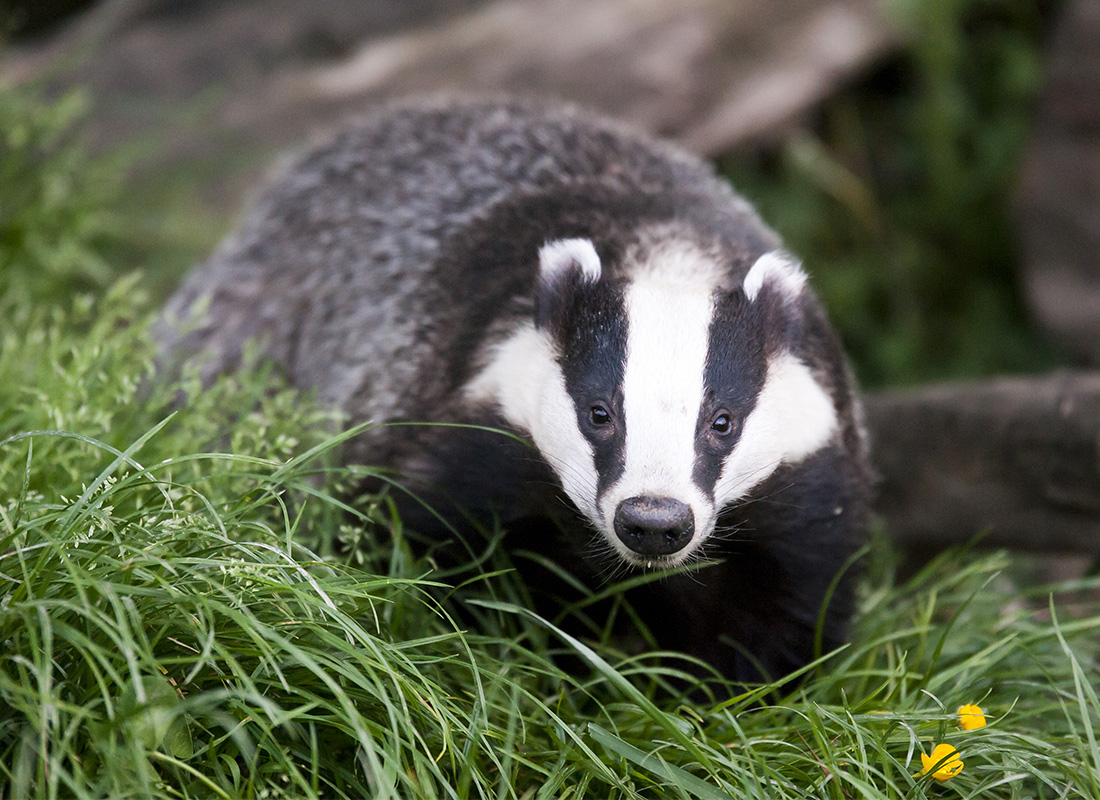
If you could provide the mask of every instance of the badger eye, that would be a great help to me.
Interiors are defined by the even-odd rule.
[[[717,414],[711,424],[711,430],[715,433],[721,436],[729,435],[735,428],[734,422],[729,413],[724,411]]]
[[[589,415],[589,421],[595,426],[601,426],[610,424],[611,420],[611,415],[607,408],[602,404],[595,404],[590,408]]]

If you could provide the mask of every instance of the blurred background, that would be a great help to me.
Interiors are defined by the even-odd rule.
[[[504,91],[561,96],[624,118],[712,158],[807,262],[867,387],[1042,369],[1056,364],[1096,362],[1100,349],[1100,93],[1100,4],[1093,0],[701,0],[317,0],[308,4],[284,0],[3,0],[0,11],[8,41],[0,66],[2,85],[66,100],[66,111],[92,152],[115,160],[113,196],[101,198],[116,214],[113,235],[135,252],[113,262],[123,269],[143,265],[160,293],[227,231],[274,156],[385,97],[425,91]]]
[[[1004,541],[1019,546],[1039,527],[1063,550],[1095,549],[1100,541],[1100,390],[1095,373],[1064,373],[1020,383],[972,383],[997,375],[1049,375],[1052,368],[1094,369],[1100,355],[1100,1],[1083,0],[311,0],[0,0],[0,291],[31,303],[101,287],[136,269],[155,303],[227,233],[279,157],[383,99],[418,92],[465,91],[547,95],[571,100],[624,119],[710,158],[804,260],[869,391],[966,380],[936,395],[872,395],[869,409],[887,506],[900,510],[889,520],[896,533],[909,524],[927,539],[950,519],[967,538],[985,525],[1018,529]],[[928,494],[912,496],[921,467],[946,474],[927,478]],[[944,503],[945,492],[968,497]]]

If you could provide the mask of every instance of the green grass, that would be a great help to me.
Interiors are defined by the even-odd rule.
[[[70,94],[52,104],[45,104],[32,92],[0,89],[0,293],[14,309],[29,306],[47,297],[56,298],[72,292],[104,288],[115,274],[103,255],[109,241],[117,240],[114,220],[108,212],[118,184],[117,169],[107,161],[91,162],[76,142],[75,120],[79,118],[85,105],[79,93]]]
[[[878,542],[853,643],[810,670],[803,685],[781,698],[762,692],[702,702],[688,698],[672,679],[682,664],[618,652],[603,631],[579,642],[534,615],[501,547],[492,551],[481,578],[457,587],[411,552],[383,502],[346,506],[330,489],[349,477],[325,468],[325,453],[338,443],[308,401],[260,376],[226,381],[169,416],[164,411],[174,386],[137,399],[127,387],[144,385],[149,345],[125,292],[115,292],[86,313],[98,322],[76,339],[70,318],[56,317],[19,357],[56,381],[40,389],[2,379],[4,409],[21,405],[21,432],[0,440],[0,793],[2,797],[837,797],[1100,797],[1100,758],[1095,743],[1100,707],[1095,691],[1100,612],[1094,600],[1069,617],[1046,605],[1046,588],[1023,595],[1004,575],[1011,562],[1005,555],[946,554],[904,585],[893,581],[888,548]],[[937,741],[958,747],[966,768],[946,785],[913,776]],[[959,732],[952,709],[978,701],[992,718],[984,730]],[[317,554],[349,535],[369,540],[356,565]],[[559,665],[567,653],[583,666],[566,674]],[[211,420],[225,406],[249,411]],[[9,378],[13,360],[4,360],[0,378]],[[1091,587],[1057,586],[1060,595]],[[220,441],[233,454],[209,452]]]

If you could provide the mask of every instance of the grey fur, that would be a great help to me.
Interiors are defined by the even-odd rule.
[[[772,239],[752,209],[698,160],[611,122],[569,107],[544,108],[514,101],[458,103],[441,99],[393,105],[358,121],[297,161],[259,200],[243,227],[187,279],[167,307],[167,319],[186,320],[202,299],[209,301],[200,323],[180,339],[165,326],[161,335],[168,349],[204,353],[207,376],[235,367],[245,340],[259,338],[296,384],[319,387],[321,399],[360,419],[415,418],[421,405],[440,401],[423,386],[423,366],[431,362],[444,332],[425,327],[425,298],[434,295],[432,266],[444,241],[504,196],[590,180],[662,193],[709,196],[744,219],[745,225]]]

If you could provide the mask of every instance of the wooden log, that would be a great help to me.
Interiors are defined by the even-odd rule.
[[[304,87],[307,94],[347,101],[411,92],[469,90],[550,95],[578,102],[676,140],[698,153],[716,155],[748,141],[774,138],[787,130],[793,121],[901,40],[900,32],[890,24],[879,0],[741,0],[601,0],[504,0],[442,25],[364,44],[354,57],[316,74]]]
[[[1058,372],[1043,376],[947,384],[876,394],[867,398],[867,419],[874,460],[881,477],[878,507],[892,536],[902,545],[925,550],[963,543],[985,530],[987,544],[1050,553],[1087,553],[1100,556],[1100,372]]]
[[[539,94],[581,103],[682,143],[702,154],[717,154],[754,139],[774,137],[902,39],[877,0],[597,0],[256,0],[167,2],[163,0],[103,0],[91,12],[49,41],[14,49],[0,56],[0,84],[47,79],[59,89],[84,86],[92,102],[87,127],[90,141],[105,150],[139,138],[144,144],[141,174],[161,180],[166,172],[191,176],[205,205],[231,216],[274,152],[299,145],[308,135],[383,100],[407,94],[448,92]]]

